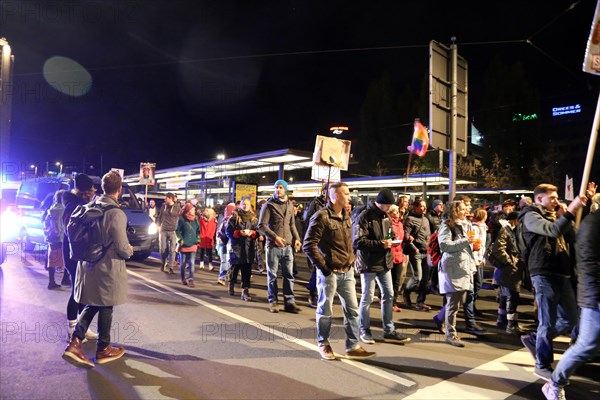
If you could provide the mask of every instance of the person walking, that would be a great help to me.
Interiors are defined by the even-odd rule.
[[[195,258],[200,238],[200,227],[197,221],[195,207],[190,203],[186,203],[182,211],[176,226],[176,231],[180,256],[180,275],[182,284],[194,288],[194,283]]]
[[[475,260],[471,246],[475,239],[473,235],[466,235],[471,229],[471,224],[467,219],[468,208],[462,200],[461,200],[448,203],[445,212],[446,219],[444,219],[438,230],[438,241],[442,256],[438,266],[439,286],[440,293],[446,297],[446,304],[434,318],[439,330],[442,325],[442,320],[445,320],[445,328],[446,342],[452,346],[465,347],[457,334],[456,325],[456,317],[460,303],[464,302],[467,291],[473,291],[473,275],[476,270]]]
[[[63,221],[64,207],[62,203],[62,196],[65,190],[59,190],[54,193],[52,206],[43,213],[42,219],[44,230],[45,241],[48,243],[47,248],[47,262],[49,277],[48,286],[48,290],[57,289],[61,287],[55,280],[55,272],[64,270],[64,259],[62,250],[65,233],[65,226]]]
[[[215,240],[217,224],[215,216],[215,210],[211,207],[206,207],[203,211],[199,219],[200,233],[199,254],[200,260],[199,269],[205,269],[205,260],[207,260],[208,270],[213,271],[214,267],[212,263],[213,257],[213,249],[215,245]]]
[[[242,290],[241,299],[245,301],[252,301],[249,292],[251,283],[252,263],[255,256],[255,242],[258,236],[257,229],[258,221],[251,205],[250,200],[246,198],[240,201],[238,209],[234,211],[232,215],[228,220],[226,228],[227,236],[230,242],[229,261],[231,265],[231,269],[228,289],[230,295],[235,296],[234,287],[239,271],[241,271],[242,281]]]
[[[335,182],[329,189],[330,201],[326,207],[316,212],[310,220],[305,237],[303,250],[314,266],[317,272],[317,284],[318,300],[316,312],[317,328],[317,340],[321,357],[326,360],[332,360],[336,358],[329,341],[332,321],[334,294],[339,295],[344,315],[345,351],[347,358],[356,359],[365,359],[375,356],[376,353],[367,351],[359,345],[359,315],[356,294],[353,264],[355,257],[352,245],[352,225],[349,213],[344,209],[350,200],[350,193],[347,184],[342,182]]]
[[[521,337],[521,341],[535,359],[534,375],[549,381],[552,374],[553,352],[553,339],[559,335],[570,332],[577,325],[578,313],[576,301],[571,279],[573,268],[565,237],[574,235],[573,221],[578,210],[587,203],[587,196],[578,196],[567,206],[558,202],[557,186],[545,183],[537,186],[534,190],[534,204],[523,209],[518,218],[522,224],[523,238],[525,242],[527,266],[534,287],[538,310],[538,324],[536,332]]]
[[[228,221],[236,208],[235,203],[229,203],[225,206],[223,217],[217,228],[217,248],[220,260],[220,267],[217,282],[220,285],[225,285],[230,267],[229,258],[229,247],[230,249],[229,239],[227,235],[226,229]]]
[[[371,330],[370,321],[370,307],[373,300],[376,282],[381,292],[381,314],[384,333],[383,337],[384,341],[395,343],[405,343],[412,340],[396,331],[393,319],[393,295],[392,280],[390,271],[393,266],[393,256],[391,250],[392,246],[399,245],[399,241],[394,243],[395,235],[390,218],[386,215],[394,201],[394,196],[390,189],[382,189],[378,194],[375,201],[370,202],[364,210],[359,214],[353,227],[353,247],[356,251],[356,268],[360,274],[361,280],[361,297],[359,309],[360,319],[360,338],[363,343],[371,344],[375,343]]]
[[[277,302],[278,294],[277,275],[280,268],[282,272],[283,280],[284,311],[294,313],[298,313],[302,310],[296,305],[294,291],[293,260],[293,250],[299,250],[302,244],[294,222],[293,207],[286,194],[288,185],[286,181],[279,179],[274,184],[274,195],[268,199],[261,210],[258,229],[266,238],[266,260],[268,276],[268,291],[269,311],[273,313],[279,312]]]
[[[111,171],[103,176],[102,181],[103,195],[94,202],[102,208],[110,206],[116,206],[105,211],[101,224],[103,245],[106,250],[100,260],[94,263],[88,262],[78,262],[75,285],[75,300],[82,304],[86,304],[80,316],[69,344],[63,353],[62,358],[76,367],[88,369],[94,367],[94,363],[88,358],[82,347],[82,343],[93,317],[98,313],[98,327],[99,333],[95,360],[97,364],[103,364],[117,359],[123,356],[125,352],[125,348],[111,345],[111,335],[113,311],[114,306],[124,303],[127,298],[127,273],[125,261],[133,255],[133,248],[129,243],[127,237],[127,216],[119,207],[118,201],[122,191],[122,179],[118,172]]]
[[[581,365],[593,359],[600,350],[600,271],[599,267],[600,263],[600,212],[594,211],[585,217],[584,217],[577,233],[576,242],[577,274],[578,278],[577,301],[580,308],[579,331],[576,341],[565,352],[552,373],[550,378],[541,389],[547,400],[565,399],[564,387],[569,384],[569,379]],[[596,201],[591,207],[596,209],[598,205]]]
[[[170,192],[165,195],[165,200],[155,221],[159,227],[159,250],[161,258],[161,269],[166,273],[172,274],[177,253],[177,243],[176,228],[181,212],[180,204],[176,200],[176,196]]]
[[[74,283],[76,279],[77,267],[78,261],[71,258],[69,243],[65,228],[65,233],[63,241],[63,256],[66,272],[60,285],[71,286],[70,293],[67,305],[67,316],[68,328],[66,340],[70,342],[76,325],[79,314],[83,311],[85,304],[79,304],[75,299],[75,290]],[[64,207],[63,218],[63,225],[66,227],[73,212],[77,206],[88,203],[94,198],[96,191],[93,180],[87,174],[78,174],[74,180],[75,186],[73,190],[63,192],[61,201]],[[86,332],[84,340],[98,340],[98,335],[90,329]]]
[[[427,247],[431,232],[429,219],[424,215],[427,209],[425,200],[418,198],[413,202],[412,208],[404,222],[404,226],[405,236],[404,240],[408,250],[409,247],[412,251],[404,253],[409,255],[412,276],[408,281],[403,293],[404,304],[409,308],[412,306],[410,296],[413,291],[417,292],[416,304],[415,308],[420,311],[428,311],[432,308],[425,303],[429,288],[429,267],[427,263]]]

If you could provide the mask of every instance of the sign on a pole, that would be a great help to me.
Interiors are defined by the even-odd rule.
[[[429,123],[431,146],[435,148],[447,151],[451,150],[452,104],[452,70],[451,49],[435,41],[430,41],[430,74],[429,78],[430,100]],[[457,55],[457,69],[456,74],[457,88],[456,111],[457,116],[456,153],[466,157],[468,144],[467,140],[468,124],[468,64],[463,57]]]

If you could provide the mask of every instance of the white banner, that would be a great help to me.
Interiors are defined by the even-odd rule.
[[[319,165],[315,164],[312,168],[311,176],[311,180],[335,182],[341,181],[341,176],[340,169],[336,167],[330,166]]]
[[[570,179],[568,175],[566,175],[565,184],[565,199],[571,201],[574,199],[573,179],[572,176]]]

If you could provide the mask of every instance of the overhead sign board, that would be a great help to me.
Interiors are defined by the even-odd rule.
[[[451,49],[435,41],[430,41],[430,94],[429,124],[431,145],[434,148],[448,151],[451,150],[452,104],[452,70]],[[456,76],[457,88],[456,111],[457,122],[456,143],[456,153],[462,156],[467,156],[468,108],[468,64],[463,57],[457,55],[457,67]]]

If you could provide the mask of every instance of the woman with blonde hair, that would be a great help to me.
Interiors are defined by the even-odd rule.
[[[445,217],[438,231],[438,240],[442,256],[439,265],[439,289],[446,299],[445,308],[440,311],[442,315],[445,311],[445,326],[446,342],[453,346],[464,347],[464,345],[457,335],[456,326],[456,317],[460,303],[464,301],[466,293],[473,290],[473,275],[476,270],[476,266],[472,248],[475,237],[467,233],[473,231],[471,223],[467,219],[468,208],[463,201],[452,201],[445,206]]]

